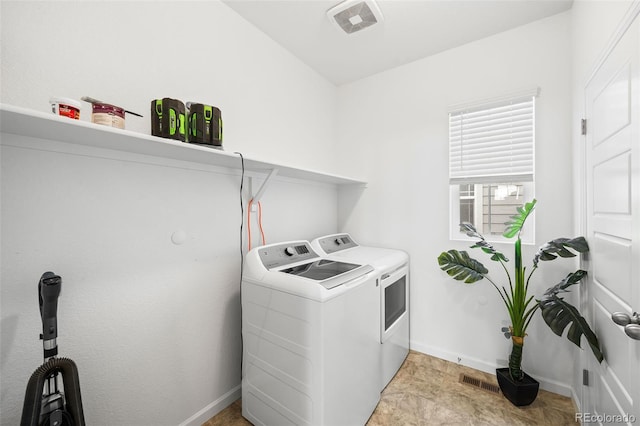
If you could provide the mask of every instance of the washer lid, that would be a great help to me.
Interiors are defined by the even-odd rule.
[[[308,241],[301,240],[274,244],[255,248],[247,254],[247,268],[244,276],[252,276],[258,279],[280,287],[290,285],[284,283],[290,283],[295,287],[306,287],[310,284],[317,288],[332,289],[374,271],[372,266],[356,260],[327,259],[319,257],[313,249]]]
[[[329,279],[360,267],[362,265],[325,259],[321,259],[316,261],[284,269],[279,272],[281,272],[296,275],[318,281],[323,281]]]
[[[369,273],[375,270],[371,265],[356,264],[328,259],[317,259],[311,262],[293,265],[273,272],[278,273],[283,273],[300,281],[301,285],[305,282],[317,284],[328,290],[340,286]]]

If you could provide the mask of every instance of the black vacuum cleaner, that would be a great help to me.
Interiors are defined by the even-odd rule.
[[[62,281],[61,277],[51,272],[44,272],[38,284],[39,303],[43,329],[39,339],[43,340],[44,356],[44,363],[32,375],[27,386],[21,420],[21,426],[85,426],[78,371],[76,365],[70,358],[58,358],[57,335],[57,306]]]

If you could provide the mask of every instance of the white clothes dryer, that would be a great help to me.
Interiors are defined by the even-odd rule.
[[[306,240],[257,247],[247,253],[241,288],[243,348],[242,397],[242,415],[255,425],[364,425],[374,410],[380,398],[379,384],[381,364],[378,335],[379,311],[378,307],[379,291],[372,267],[363,263],[321,258]]]
[[[407,253],[401,250],[362,246],[356,243],[348,233],[340,233],[317,238],[310,243],[315,251],[328,258],[345,261],[350,261],[369,264],[375,268],[378,281],[380,282],[380,314],[379,339],[381,346],[382,373],[381,390],[388,384],[395,375],[408,355],[409,350],[409,257]]]

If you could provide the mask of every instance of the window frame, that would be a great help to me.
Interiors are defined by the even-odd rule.
[[[448,112],[449,126],[449,182],[450,236],[451,240],[474,241],[459,230],[461,202],[460,185],[469,184],[474,184],[474,223],[482,235],[490,242],[509,242],[514,240],[505,238],[501,235],[489,234],[483,234],[483,213],[484,203],[482,186],[487,185],[510,184],[520,184],[524,186],[522,204],[534,198],[535,190],[536,99],[539,94],[539,88],[534,88],[491,99],[456,105],[450,107]],[[531,120],[530,163],[525,163],[528,167],[524,173],[515,172],[495,175],[481,170],[477,173],[469,172],[469,174],[461,177],[460,170],[456,168],[456,177],[452,177],[453,152],[452,143],[452,114],[464,114],[468,111],[482,113],[492,109],[504,107],[512,103],[519,103],[526,99],[531,99]],[[523,244],[535,244],[535,217],[531,219],[523,229],[521,237]],[[461,135],[459,145],[462,152],[464,145],[464,136]],[[461,164],[464,159],[464,151],[456,159],[462,156]],[[509,143],[505,141],[505,147],[499,150],[505,149]],[[513,214],[517,214],[514,208]]]

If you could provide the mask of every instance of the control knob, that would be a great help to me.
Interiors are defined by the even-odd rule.
[[[288,246],[290,247],[285,248],[284,253],[289,256],[293,256],[296,252],[293,246]]]

